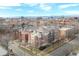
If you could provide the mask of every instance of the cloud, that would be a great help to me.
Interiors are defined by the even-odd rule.
[[[17,11],[22,11],[22,9],[18,8],[19,9],[14,9]]]
[[[47,11],[49,11],[53,8],[47,4],[40,4],[39,6],[42,10]]]
[[[38,3],[25,3],[31,7],[34,7],[38,5]]]
[[[46,11],[50,11],[52,8],[52,6],[51,6],[46,3],[28,3],[27,5],[31,6],[32,7],[39,7],[40,10]]]
[[[72,15],[79,15],[79,11],[64,11],[65,14]]]
[[[30,4],[30,6],[34,6],[36,2],[37,3],[40,3],[41,2],[42,4],[42,1],[44,2],[43,3],[46,2],[46,0],[43,0],[45,1],[41,0],[0,0],[0,6],[20,6],[22,2],[23,3],[26,4]],[[49,0],[49,1],[50,1],[51,0]],[[33,3],[34,3],[34,4],[33,5]]]
[[[0,5],[0,9],[12,9],[9,7],[1,7]]]
[[[59,8],[62,9],[68,8],[71,7],[79,6],[79,4],[66,4],[64,5],[60,5]]]
[[[20,6],[20,2],[21,3],[24,1],[20,0],[15,1],[17,0],[1,0],[0,2],[0,6]]]
[[[0,6],[20,6],[21,3],[29,4],[28,3],[52,3],[53,2],[53,3],[56,3],[59,2],[62,3],[62,2],[65,2],[66,3],[66,2],[74,2],[74,3],[77,2],[78,3],[79,1],[78,0],[69,0],[69,1],[66,0],[63,1],[63,0],[58,0],[56,1],[56,0],[0,0]],[[31,6],[34,6],[34,4],[31,5]],[[50,9],[49,7],[48,9]],[[78,2],[77,1],[78,1]]]

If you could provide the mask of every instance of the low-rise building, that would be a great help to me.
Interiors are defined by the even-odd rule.
[[[27,47],[27,45],[38,48],[42,46],[51,45],[49,44],[54,43],[59,40],[64,39],[62,40],[69,39],[73,39],[75,36],[74,31],[74,27],[70,26],[72,27],[61,27],[61,28],[57,26],[44,26],[36,27],[32,26],[28,26],[20,29],[18,29],[19,34],[18,38],[24,45],[25,43]]]

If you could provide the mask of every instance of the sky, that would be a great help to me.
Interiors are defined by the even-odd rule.
[[[9,17],[22,16],[66,16],[79,15],[79,3],[25,3],[25,1],[21,0],[17,0],[17,3],[16,0],[7,0],[9,2],[4,2],[5,0],[2,0],[2,3],[0,0],[0,17]]]

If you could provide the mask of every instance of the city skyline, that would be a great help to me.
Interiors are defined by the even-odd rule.
[[[8,4],[4,3],[6,4],[2,3],[4,4],[0,4],[0,17],[11,17],[24,16],[75,16],[73,15],[78,16],[79,14],[79,4],[77,3],[16,3]]]

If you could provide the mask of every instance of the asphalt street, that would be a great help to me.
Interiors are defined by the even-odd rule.
[[[65,44],[52,52],[49,54],[47,55],[52,56],[63,56],[67,55],[71,52],[72,52],[73,49],[79,47],[79,34],[75,35],[78,36],[76,38],[66,44]]]

